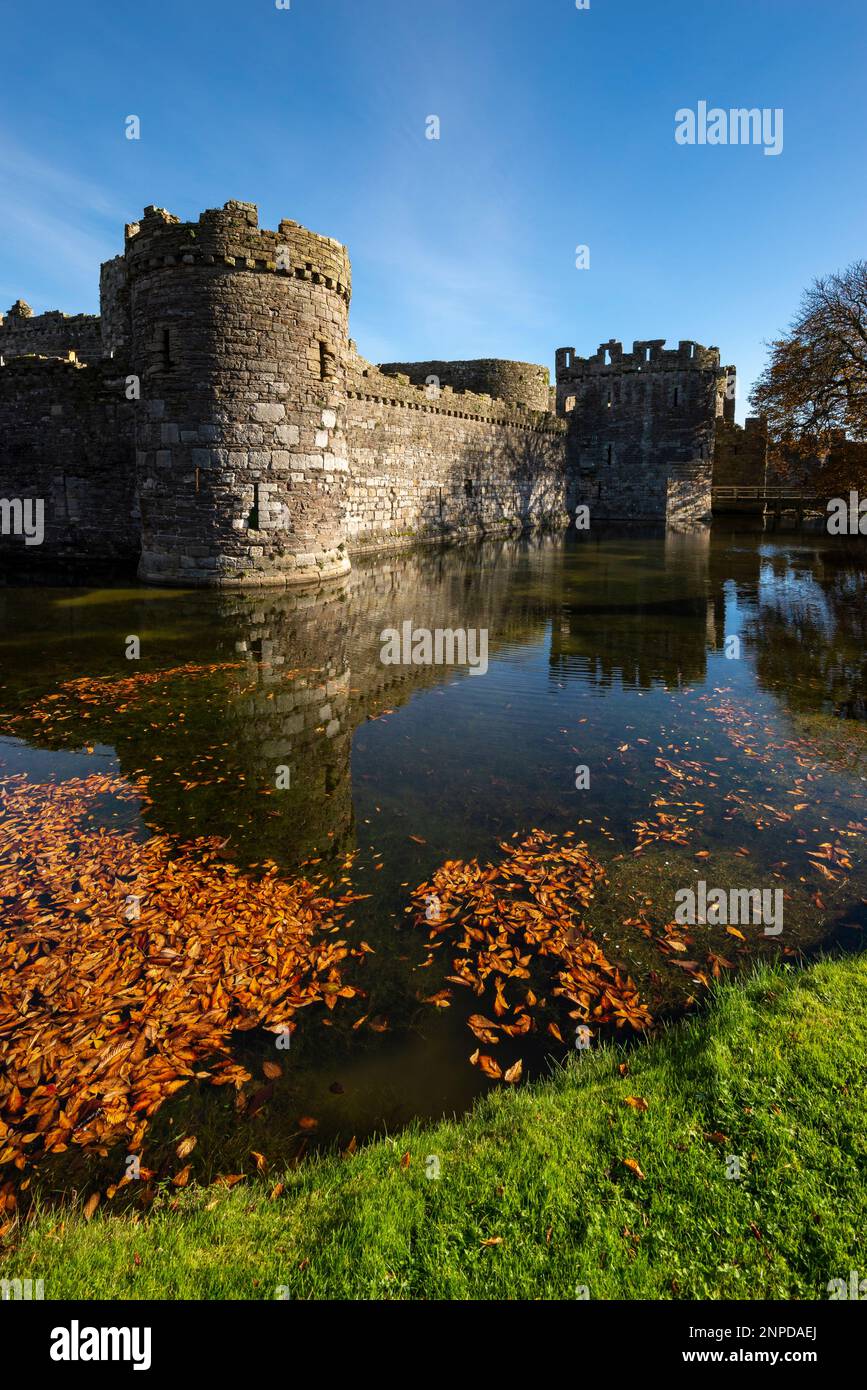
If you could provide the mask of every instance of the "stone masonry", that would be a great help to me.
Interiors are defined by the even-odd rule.
[[[611,339],[590,358],[577,357],[573,348],[561,348],[556,352],[557,411],[569,421],[569,454],[573,469],[574,501],[589,506],[592,516],[601,520],[684,522],[698,521],[711,515],[714,454],[717,422],[733,419],[735,367],[720,368],[719,351],[687,340],[666,351],[663,340],[634,341],[632,353],[624,353],[621,343]]]
[[[20,300],[0,322],[0,498],[29,497],[45,500],[45,543],[29,548],[17,535],[0,535],[0,560],[47,570],[54,561],[137,563],[141,580],[180,586],[313,585],[348,572],[352,553],[414,542],[565,527],[575,504],[587,502],[595,519],[691,520],[708,514],[717,421],[732,419],[718,352],[687,342],[668,352],[660,340],[635,344],[631,355],[613,341],[588,360],[560,348],[555,393],[545,366],[504,360],[370,364],[349,337],[350,261],[343,244],[284,219],[275,231],[259,228],[256,205],[232,200],[188,223],[155,206],[126,228],[124,253],[101,266],[99,315],[35,314]]]

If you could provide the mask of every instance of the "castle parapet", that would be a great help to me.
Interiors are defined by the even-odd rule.
[[[18,299],[5,316],[0,314],[0,354],[5,358],[27,355],[54,356],[63,357],[72,349],[81,361],[99,361],[103,354],[99,316],[83,314],[69,316],[57,310],[50,310],[36,316],[25,301]]]
[[[498,359],[479,359],[466,361],[447,361],[435,360],[423,362],[380,364],[379,371],[386,375],[402,376],[415,385],[425,385],[435,380],[440,387],[485,396],[530,410],[545,412],[549,411],[549,372],[547,367],[534,364]]]
[[[681,340],[676,349],[665,349],[665,340],[634,340],[631,353],[624,353],[622,345],[619,341],[612,339],[600,345],[596,353],[586,358],[576,356],[574,347],[557,348],[555,356],[557,382],[578,381],[599,374],[613,374],[632,371],[682,371],[686,369],[707,370],[720,369],[720,356],[718,347],[706,347],[692,340]]]
[[[167,267],[221,267],[232,270],[251,271],[320,284],[339,295],[348,304],[351,297],[351,273],[348,252],[339,241],[313,233],[292,219],[281,220],[277,232],[259,228],[257,205],[232,200],[222,208],[203,211],[196,222],[182,222],[166,210],[152,206],[145,209],[141,221],[126,226],[125,259],[130,279]]]

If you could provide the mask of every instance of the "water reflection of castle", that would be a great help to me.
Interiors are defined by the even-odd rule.
[[[736,591],[756,592],[760,563],[757,548],[744,549],[733,572],[731,552],[721,546],[714,547],[709,529],[690,532],[667,531],[661,548],[651,548],[642,539],[625,537],[584,541],[573,553],[566,601],[552,626],[550,670],[559,680],[580,679],[601,687],[617,685],[645,689],[657,684],[676,686],[705,679],[708,653],[722,649],[725,639],[726,583],[733,583]]]
[[[123,772],[143,769],[150,779],[153,821],[168,833],[228,835],[239,859],[254,862],[270,857],[287,866],[316,850],[325,860],[336,859],[355,844],[350,748],[357,725],[406,703],[413,694],[462,677],[456,667],[383,665],[380,632],[411,620],[417,628],[487,628],[490,663],[505,649],[536,646],[549,637],[549,668],[558,679],[639,685],[696,681],[705,675],[706,653],[724,642],[725,582],[756,588],[759,562],[757,547],[744,548],[733,577],[729,550],[713,548],[706,533],[669,536],[659,548],[638,540],[585,541],[550,537],[496,542],[444,551],[401,552],[360,563],[349,577],[315,593],[233,591],[221,594],[179,594],[171,601],[175,633],[182,631],[186,662],[222,662],[228,666],[199,708],[188,708],[183,722],[166,717],[156,740],[142,730],[142,715],[125,716],[107,707],[79,729],[70,726],[63,737],[114,744]],[[149,668],[169,669],[177,660],[177,635],[171,651],[149,642]],[[275,791],[277,768],[289,769],[289,789]],[[188,769],[192,788],[179,793],[178,768]],[[220,781],[199,771],[201,761],[213,773],[218,759],[224,761]],[[146,621],[133,603],[123,622]]]

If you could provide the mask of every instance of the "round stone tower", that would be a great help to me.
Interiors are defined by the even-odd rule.
[[[136,462],[142,537],[139,577],[152,583],[225,586],[314,584],[349,571],[344,520],[347,459],[339,421],[345,390],[351,284],[348,251],[335,240],[313,234],[293,221],[282,221],[277,232],[259,229],[256,205],[232,201],[220,209],[203,212],[196,223],[183,223],[162,209],[148,207],[141,222],[127,227],[125,257],[130,319],[132,370],[140,380]]]

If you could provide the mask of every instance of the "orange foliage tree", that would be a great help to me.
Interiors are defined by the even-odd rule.
[[[839,273],[815,280],[804,294],[798,313],[785,336],[771,344],[770,358],[750,397],[752,408],[767,419],[772,459],[783,475],[797,471],[809,475],[811,483],[834,490],[867,485],[867,261],[860,260]]]

